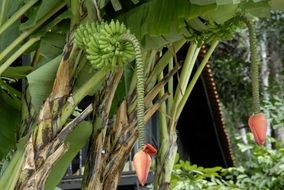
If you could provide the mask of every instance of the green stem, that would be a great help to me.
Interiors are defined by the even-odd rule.
[[[41,19],[39,21],[35,26],[26,31],[25,31],[16,39],[6,48],[0,53],[0,63],[4,57],[5,58],[16,46],[17,46],[26,38],[30,35],[37,29],[46,21],[57,12],[62,8],[65,6],[65,2],[62,2],[59,6],[54,9]]]
[[[149,73],[151,73],[151,71],[156,61],[157,50],[150,50],[152,51],[147,51],[147,56],[145,62],[146,66],[145,64],[145,76],[149,76]]]
[[[167,103],[163,102],[160,107],[159,109],[159,113],[160,129],[160,133],[161,137],[159,138],[163,139],[164,142],[168,142],[168,137],[169,133],[168,135],[167,124],[167,116],[166,118],[167,112],[166,104]],[[165,93],[164,87],[163,87],[160,92],[159,94],[160,98],[161,96],[162,98]],[[162,71],[159,77],[159,80],[162,80],[164,78],[163,73]]]
[[[7,98],[12,101],[13,101],[13,104],[10,106],[12,107],[19,110],[20,112],[21,104],[21,93],[17,90],[12,87],[1,80],[0,81],[0,90],[1,88],[4,89],[7,93],[7,97],[5,98]]]
[[[123,73],[124,85],[125,95],[127,95],[129,91],[128,87],[127,83],[128,85],[127,72],[125,72]],[[125,68],[124,69],[125,71]]]
[[[179,118],[180,115],[182,111],[191,92],[203,70],[212,54],[217,46],[219,42],[216,40],[215,39],[212,43],[210,48],[205,56],[202,61],[194,75],[187,88],[183,97],[182,98],[180,103],[178,104],[176,117]]]
[[[22,146],[20,146],[15,152],[8,165],[0,179],[0,189],[10,190],[14,190],[16,185],[16,183],[19,177],[23,162],[24,162],[25,155],[24,150]]]
[[[8,92],[10,96],[11,96],[16,99],[18,98],[19,100],[21,97],[21,92],[15,89],[1,80],[0,81],[0,88],[2,88]]]
[[[182,97],[183,96],[187,86],[191,72],[192,69],[196,60],[197,59],[193,59],[198,48],[197,49],[197,44],[193,42],[191,42],[191,44],[189,48],[184,62],[183,65],[180,77],[176,91],[176,93],[174,99],[174,104],[175,104],[174,108],[175,110],[178,104],[179,104]],[[174,110],[171,112],[173,113],[176,111]]]
[[[253,105],[253,109],[254,113],[259,113],[260,111],[260,105],[259,86],[259,68],[260,62],[259,58],[257,54],[257,44],[256,33],[254,25],[252,21],[248,18],[244,16],[241,17],[245,24],[247,25],[249,33],[250,52],[251,54],[251,73],[252,87]]]
[[[196,59],[195,55],[197,50],[199,51],[199,48],[197,48],[197,44],[193,42],[192,42],[189,48],[183,65],[181,74],[175,94],[173,102],[173,104],[170,114],[169,112],[171,120],[169,125],[170,135],[172,137],[175,132],[176,121],[178,120],[177,114],[178,106],[182,99],[186,90],[186,88],[188,84],[189,76],[188,72],[192,66],[192,69],[194,64],[196,60]]]
[[[33,53],[32,57],[31,66],[35,68],[36,68],[37,65],[39,61],[40,57],[40,49],[38,49]]]
[[[8,28],[16,21],[28,10],[37,2],[39,1],[37,0],[31,0],[29,1],[22,7],[16,12],[1,26],[0,31],[0,35],[4,32],[5,32],[7,28]]]
[[[80,6],[80,1],[76,0],[71,0],[71,11],[73,15],[72,14],[71,25],[71,29],[75,27],[74,26],[80,22],[80,10],[79,12]]]
[[[184,94],[182,94],[180,103],[175,99],[173,104],[173,108],[171,111],[169,129],[168,142],[164,142],[160,148],[158,158],[157,158],[160,164],[157,168],[155,178],[154,189],[169,189],[170,182],[172,170],[174,164],[175,158],[177,152],[176,137],[177,139],[176,130],[176,122],[180,115],[181,108],[181,104],[185,103],[189,95],[189,94],[196,82],[201,73],[202,70],[208,61],[208,60],[218,43],[218,41],[214,41],[212,44],[210,49],[204,58],[201,64],[190,82],[189,87],[187,87]],[[193,58],[187,63],[185,60],[185,64],[189,64],[195,62],[194,57],[195,52],[189,51],[187,56],[189,61],[191,56]],[[178,92],[181,89],[177,89]],[[178,106],[175,105],[179,103]]]
[[[173,58],[173,57],[186,42],[187,41],[183,39],[183,40],[178,41],[173,44],[173,48],[169,49],[162,57],[158,62],[151,73],[151,74],[146,82],[147,86],[147,91],[153,87],[156,82],[156,80],[159,75],[164,69],[167,66],[170,59]]]
[[[79,61],[81,57],[80,50],[77,46],[76,43],[73,43],[73,45],[72,49],[70,53],[69,60],[71,71],[70,77],[71,76],[72,78],[75,74],[79,63]]]
[[[139,41],[134,35],[130,34],[126,34],[122,36],[122,39],[128,41],[132,43],[134,47],[136,62],[136,68],[137,88],[137,125],[139,136],[138,140],[138,144],[139,148],[142,148],[145,142],[145,136],[144,117],[144,111],[145,113],[144,103],[144,63],[143,61],[141,47]]]
[[[7,9],[9,1],[10,0],[2,0],[2,2],[0,14],[0,25],[1,27],[5,19],[7,13],[8,7]]]
[[[172,76],[169,80],[168,85],[168,91],[170,94],[170,95],[167,102],[167,114],[169,114],[171,109],[172,109],[173,103],[173,97],[174,91],[173,78]],[[169,61],[168,72],[170,72],[173,68],[173,58]]]
[[[4,71],[20,56],[29,48],[36,42],[40,40],[39,36],[38,38],[32,38],[22,46],[14,53],[13,52],[12,56],[7,59],[1,66],[0,64],[0,77]]]
[[[84,67],[87,62],[87,59],[85,55],[84,57],[84,52],[81,50],[78,54],[77,59],[76,57],[75,64],[77,66],[73,67],[73,71],[71,75],[71,76],[73,79],[73,83],[72,87],[73,86],[80,73]]]
[[[196,61],[200,50],[200,45],[199,47],[195,47],[195,51],[193,53],[190,58],[192,59],[188,60],[185,60],[185,62],[189,62],[186,67],[184,67],[181,74],[181,79],[182,77],[185,79],[181,80],[184,82],[181,85],[181,89],[184,89],[185,90],[187,86],[189,79],[192,73],[192,71],[194,67]],[[194,46],[196,45],[198,44],[194,44]],[[192,43],[194,43],[193,41]],[[186,76],[183,76],[184,75]]]
[[[85,4],[87,9],[87,19],[91,21],[95,20],[96,21],[102,21],[102,19],[100,15],[100,11],[97,5],[97,1],[89,0],[85,0]]]

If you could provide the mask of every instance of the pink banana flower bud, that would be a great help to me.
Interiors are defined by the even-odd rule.
[[[251,131],[252,132],[255,139],[256,143],[260,145],[264,145],[267,131],[268,123],[267,119],[263,113],[256,113],[258,114],[254,114],[249,117],[248,124]]]
[[[151,164],[151,156],[154,156],[157,152],[157,151],[153,146],[149,144],[145,144],[142,150],[138,151],[134,156],[133,161],[134,169],[135,169],[138,180],[141,185],[144,186],[147,180],[147,179]]]

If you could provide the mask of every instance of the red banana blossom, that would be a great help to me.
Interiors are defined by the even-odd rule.
[[[268,123],[267,119],[263,113],[258,113],[253,115],[252,115],[249,117],[248,124],[257,144],[262,145],[264,145],[267,131]]]
[[[157,150],[150,144],[145,144],[142,150],[138,151],[134,156],[133,160],[133,164],[135,169],[138,180],[141,185],[144,186],[147,180],[147,179],[151,164],[151,156],[154,156],[157,152]]]

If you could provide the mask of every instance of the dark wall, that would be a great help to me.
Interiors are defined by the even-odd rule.
[[[222,140],[219,135],[216,123],[217,123],[214,117],[212,106],[209,99],[209,93],[207,92],[205,80],[202,76],[198,81],[191,94],[182,113],[179,121],[177,127],[179,140],[178,138],[179,150],[180,154],[183,159],[192,161],[190,162],[199,166],[210,167],[218,166],[229,167],[224,148],[222,145]]]

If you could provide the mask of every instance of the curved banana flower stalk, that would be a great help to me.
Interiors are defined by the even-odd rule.
[[[268,123],[268,122],[264,114],[262,113],[256,113],[258,114],[251,115],[248,121],[248,124],[257,144],[262,145],[264,145],[267,131]]]
[[[135,169],[138,180],[141,185],[144,186],[147,180],[147,179],[151,164],[151,156],[154,156],[157,152],[157,150],[150,144],[145,144],[142,150],[138,151],[134,156],[133,160],[133,164]]]
[[[264,145],[265,141],[266,134],[267,132],[268,122],[264,114],[260,112],[260,108],[259,77],[259,68],[260,62],[257,51],[257,43],[256,32],[255,27],[252,20],[245,16],[240,17],[247,26],[248,27],[249,37],[250,48],[251,58],[251,72],[252,86],[253,106],[253,110],[255,114],[251,115],[248,121],[248,124],[252,133],[253,133],[255,140],[259,145]]]

